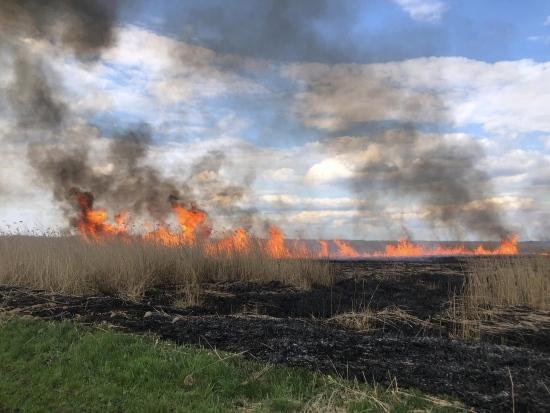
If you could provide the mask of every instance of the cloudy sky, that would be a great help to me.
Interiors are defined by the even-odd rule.
[[[293,0],[102,1],[98,0],[0,0],[0,226],[69,227],[77,211],[69,189],[93,192],[96,207],[104,207],[111,215],[124,207],[138,220],[169,222],[170,201],[207,211],[215,230],[221,232],[242,226],[260,232],[268,222],[280,226],[289,238],[397,239],[405,226],[416,240],[497,240],[509,231],[516,231],[522,240],[550,239],[550,5],[546,0],[500,1],[478,0]]]

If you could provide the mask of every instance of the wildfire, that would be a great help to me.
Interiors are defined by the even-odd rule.
[[[285,247],[284,242],[283,233],[276,228],[274,225],[269,228],[270,237],[267,243],[266,250],[269,255],[274,258],[288,258],[293,257],[289,250]]]
[[[337,239],[333,241],[338,247],[339,251],[338,256],[344,257],[355,258],[360,257],[360,254],[359,254],[351,247],[342,240],[341,239]]]
[[[75,188],[71,188],[70,193],[75,199],[79,206],[81,214],[76,223],[77,229],[85,238],[91,237],[95,238],[100,234],[115,235],[126,234],[129,214],[127,211],[122,211],[115,216],[115,226],[104,222],[107,220],[107,214],[105,210],[101,208],[93,210],[93,204],[94,200],[93,195],[89,192],[83,192]]]
[[[206,214],[202,211],[198,211],[186,209],[177,204],[173,204],[173,210],[176,216],[179,226],[181,230],[181,235],[184,244],[193,244],[195,240],[195,233],[197,230],[206,219]]]
[[[219,239],[210,239],[211,229],[207,224],[208,214],[202,210],[185,208],[176,202],[172,202],[172,208],[177,225],[177,229],[173,229],[166,223],[154,230],[149,230],[140,236],[146,241],[153,242],[169,247],[175,247],[183,245],[195,245],[200,242],[206,254],[213,256],[224,256],[231,257],[237,254],[249,255],[254,248],[272,258],[309,258],[313,257],[324,258],[381,258],[470,255],[509,255],[518,254],[517,244],[518,236],[513,232],[502,238],[500,245],[495,250],[487,249],[481,245],[471,251],[463,245],[449,248],[440,245],[430,248],[409,241],[405,238],[400,238],[396,245],[387,244],[383,251],[360,253],[343,240],[337,239],[333,241],[336,250],[336,254],[331,254],[328,241],[318,240],[318,252],[311,251],[304,240],[296,240],[291,244],[286,243],[282,232],[275,226],[269,227],[269,236],[267,240],[255,239],[251,240],[245,229],[237,229],[229,236]],[[76,221],[76,229],[87,241],[102,242],[110,237],[118,236],[128,240],[128,224],[131,214],[124,210],[115,215],[115,224],[106,223],[109,214],[102,208],[93,209],[94,198],[91,193],[72,188],[70,192],[78,204],[80,214]],[[144,228],[154,228],[153,224],[147,223]]]
[[[252,245],[247,233],[244,229],[238,229],[230,236],[222,239],[216,243],[205,244],[205,249],[208,254],[213,255],[225,255],[229,257],[233,256],[235,253],[240,254],[248,254],[251,250]]]
[[[319,258],[328,257],[329,255],[328,249],[328,245],[327,241],[323,240],[319,240],[320,250],[319,254],[318,255]]]

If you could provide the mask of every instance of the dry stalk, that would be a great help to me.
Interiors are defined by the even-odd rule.
[[[62,293],[76,294],[115,293],[133,298],[141,296],[148,288],[167,283],[183,286],[183,295],[188,304],[200,303],[201,285],[207,281],[249,281],[261,283],[276,281],[302,288],[310,288],[312,284],[331,285],[333,276],[333,271],[328,261],[309,259],[275,259],[268,256],[259,248],[251,250],[246,254],[237,254],[213,256],[208,254],[198,245],[184,245],[176,247],[168,247],[134,237],[124,239],[114,238],[101,243],[91,243],[75,236],[42,236],[0,235],[0,284],[22,286]]]

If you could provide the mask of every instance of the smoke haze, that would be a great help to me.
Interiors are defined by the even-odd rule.
[[[68,220],[79,212],[71,189],[92,194],[96,204],[112,210],[125,209],[138,216],[165,222],[170,219],[173,204],[204,211],[248,228],[267,220],[289,223],[309,237],[308,224],[338,226],[351,222],[356,235],[364,237],[365,226],[377,224],[393,236],[396,227],[407,224],[407,207],[418,206],[415,220],[422,220],[435,234],[443,228],[455,239],[470,234],[495,240],[513,229],[506,221],[507,208],[499,197],[501,190],[487,167],[487,142],[459,131],[464,114],[484,112],[466,105],[456,112],[454,101],[463,97],[455,84],[470,63],[460,59],[433,57],[447,47],[447,32],[442,25],[405,25],[401,19],[380,28],[375,19],[382,3],[350,1],[340,5],[329,1],[244,1],[229,5],[222,1],[191,2],[135,3],[130,13],[126,2],[101,0],[0,0],[0,58],[10,76],[1,100],[7,103],[0,113],[13,122],[16,132],[6,127],[2,139],[25,145],[27,161],[36,173],[38,184],[48,189]],[[329,188],[342,199],[344,190],[355,197],[338,214],[335,205],[317,213],[316,195]],[[200,147],[198,152],[174,155],[175,165],[165,165],[162,160],[171,156],[166,142],[179,142],[175,148]],[[129,15],[147,14],[152,7],[158,13],[144,19],[159,32],[128,23]],[[198,145],[205,137],[225,144]],[[72,134],[78,128],[95,131],[88,135]],[[486,68],[475,67],[472,72],[481,78]],[[507,65],[503,70],[512,78],[518,74]],[[261,202],[269,205],[269,213],[258,209]],[[296,204],[305,209],[294,215]],[[471,90],[479,86],[469,79]],[[97,96],[88,92],[100,87]],[[469,123],[483,123],[476,117]]]

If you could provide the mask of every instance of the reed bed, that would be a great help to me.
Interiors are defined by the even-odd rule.
[[[244,254],[234,250],[223,254],[209,254],[199,243],[191,245],[166,246],[137,237],[122,238],[112,237],[101,242],[89,242],[78,236],[34,236],[6,234],[0,236],[0,284],[21,286],[77,295],[100,293],[115,293],[130,297],[140,297],[147,289],[164,284],[182,285],[189,302],[193,302],[200,293],[200,284],[207,281],[248,281],[260,283],[276,281],[306,289],[315,284],[328,285],[332,283],[332,271],[328,260],[313,260],[305,258],[272,258],[261,249],[259,243],[253,243],[253,247]]]
[[[465,315],[469,318],[479,318],[488,310],[506,307],[528,307],[535,310],[550,310],[550,257],[543,255],[534,255],[532,256],[506,256],[469,259],[467,263],[467,276],[462,299],[463,299]]]

